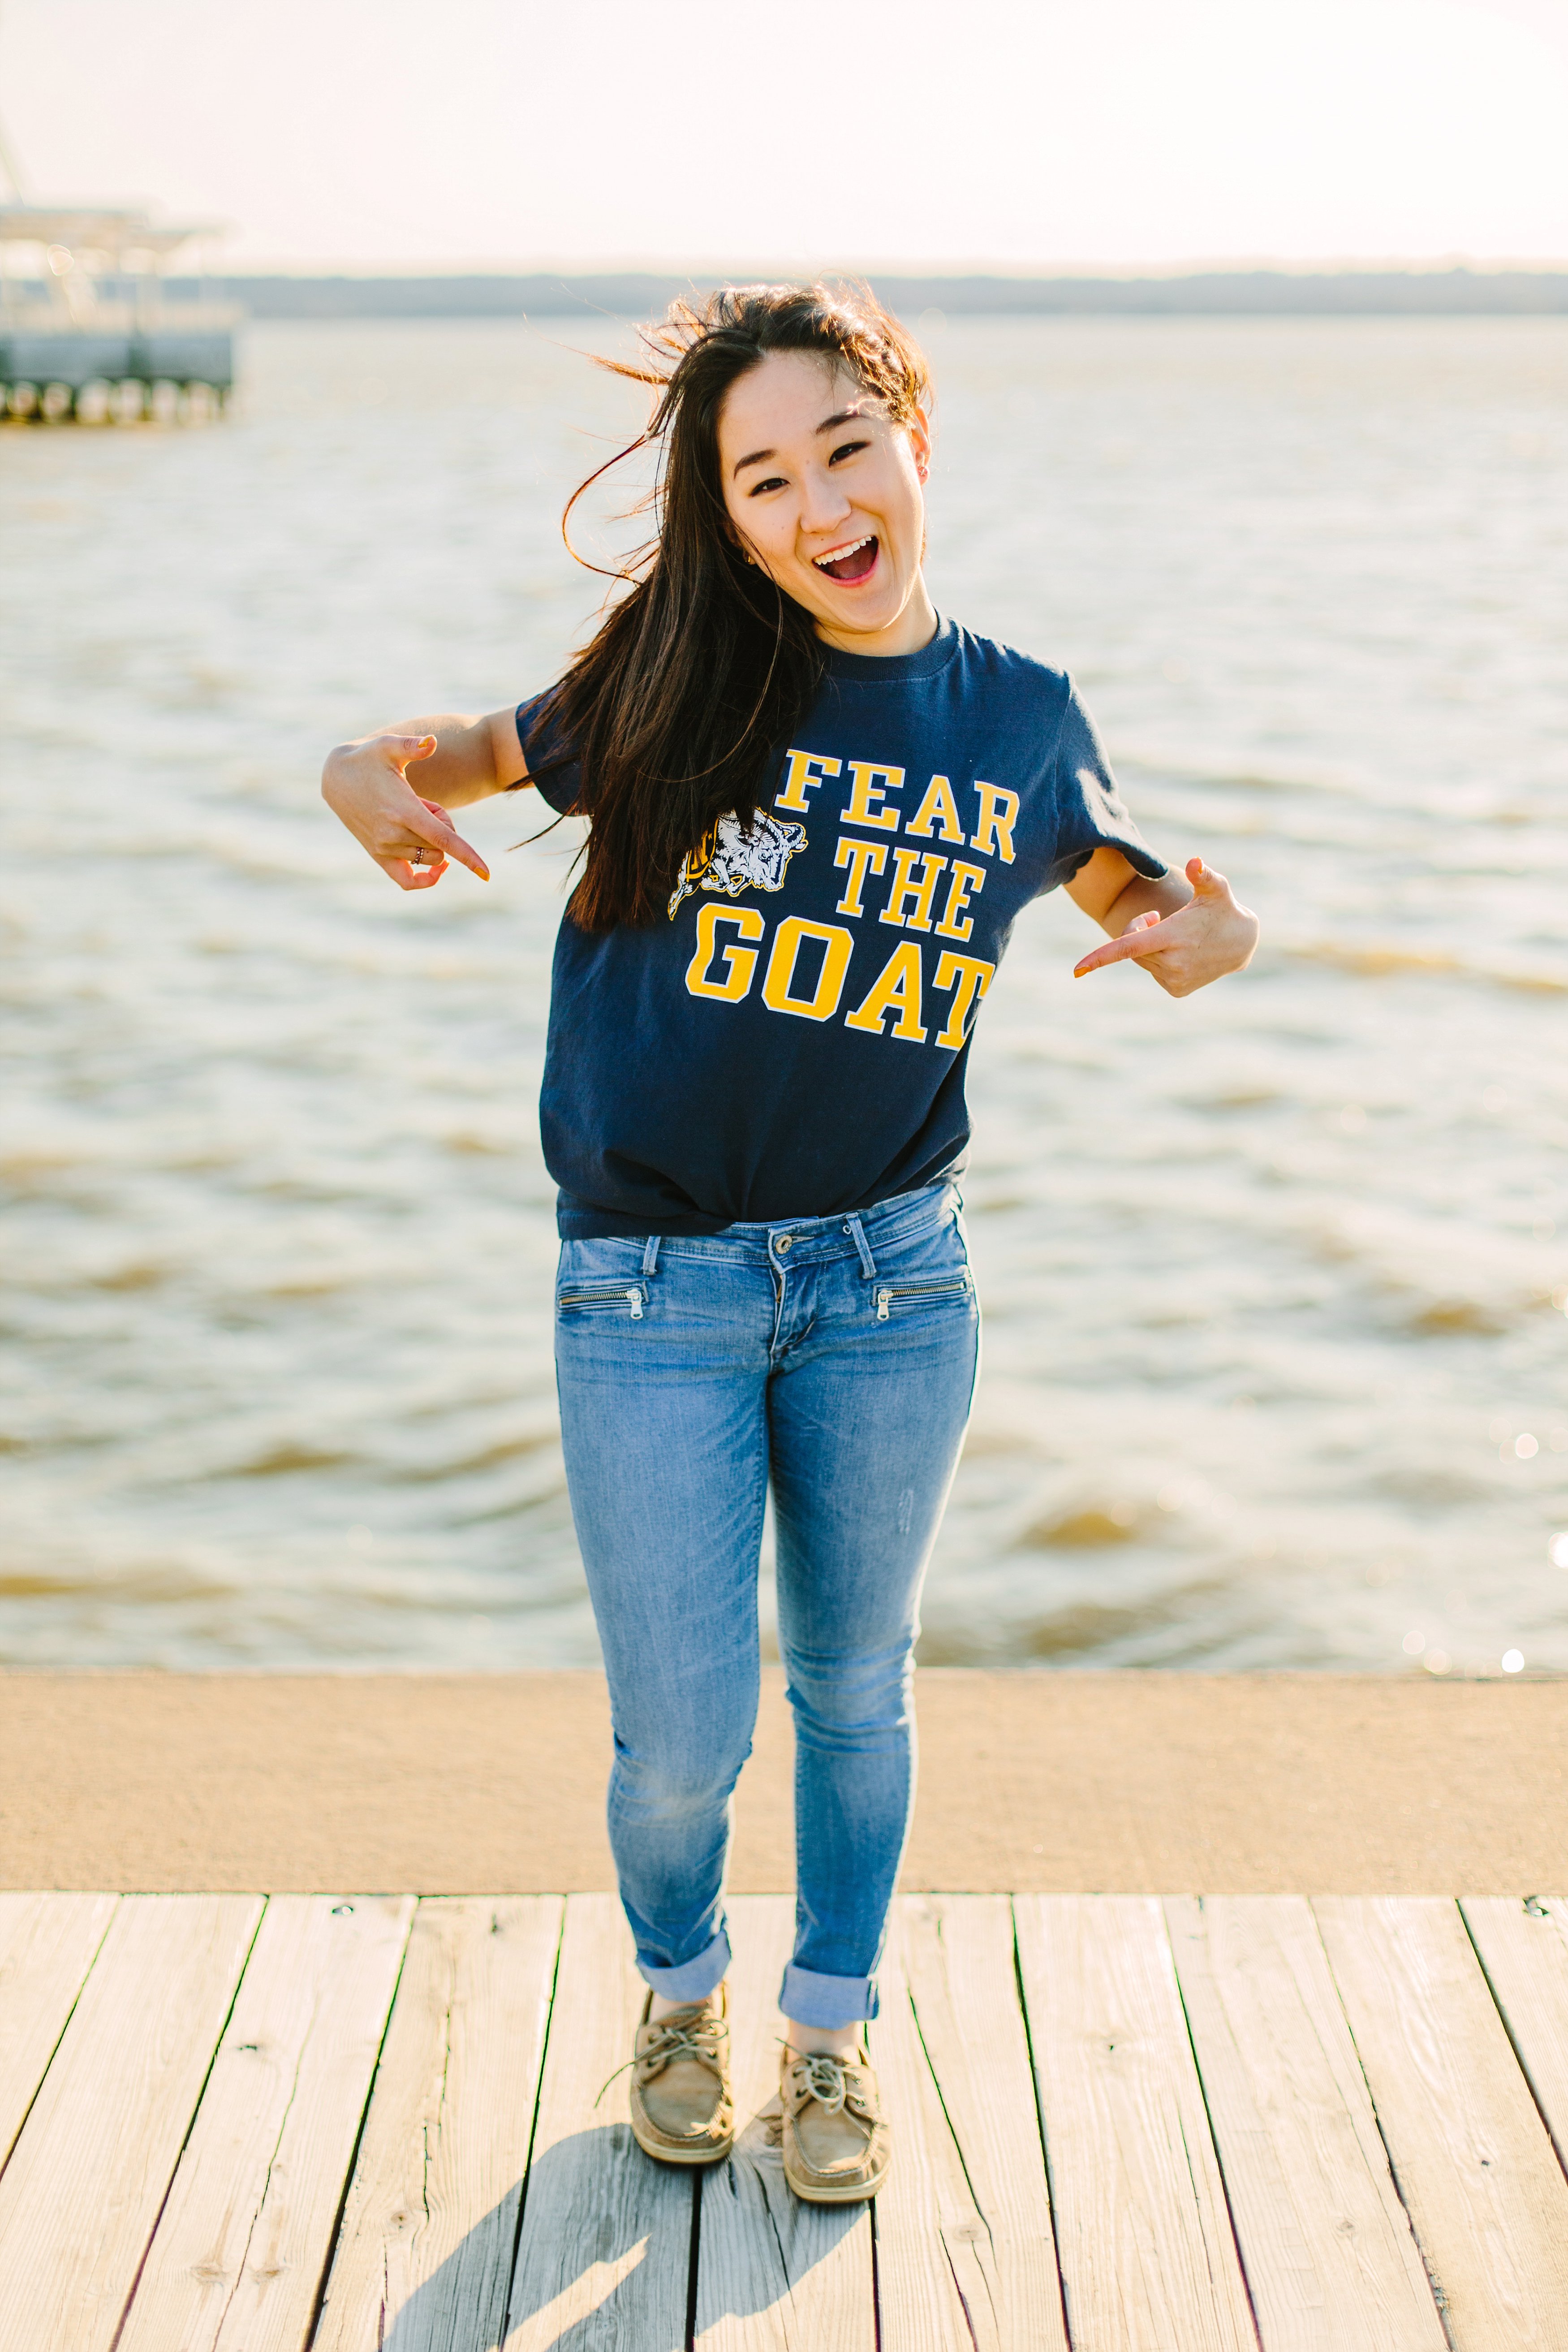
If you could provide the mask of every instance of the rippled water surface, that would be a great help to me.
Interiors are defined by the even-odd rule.
[[[1201,849],[1263,914],[1267,941],[1250,974],[1176,1005],[1129,967],[1073,983],[1082,919],[1056,898],[1021,924],[972,1056],[971,1240],[987,1317],[984,1385],[928,1590],[927,1662],[1334,1665],[1418,1671],[1568,1668],[1568,1574],[1548,1554],[1568,1518],[1568,322],[1126,321],[937,323],[929,338],[941,394],[930,573],[941,607],[1076,672],[1147,833],[1173,857]],[[327,742],[421,709],[493,707],[550,678],[593,605],[555,530],[561,497],[636,402],[588,370],[559,322],[254,329],[237,413],[211,429],[0,432],[5,1198],[0,1660],[27,1664],[499,1666],[591,1663],[596,1649],[561,1477],[549,1349],[553,1208],[534,1112],[562,844],[503,856],[531,814],[509,802],[466,821],[497,873],[404,899],[324,815],[315,783]]]

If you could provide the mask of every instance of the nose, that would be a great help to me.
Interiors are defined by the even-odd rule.
[[[801,530],[812,535],[831,530],[841,524],[852,510],[852,503],[841,486],[824,466],[811,468],[804,482],[800,519]]]

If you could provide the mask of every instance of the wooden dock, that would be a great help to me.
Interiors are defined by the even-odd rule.
[[[700,2178],[652,2165],[631,2142],[622,2074],[642,1992],[617,1905],[610,1895],[0,1895],[0,2347],[18,2352],[1519,2352],[1568,2345],[1568,1898],[915,1895],[899,1897],[872,2043],[898,2134],[894,2176],[874,2210],[806,2209],[787,2191],[769,2122],[789,1901],[758,1895],[734,1901],[737,2093],[746,2124],[733,2160]]]

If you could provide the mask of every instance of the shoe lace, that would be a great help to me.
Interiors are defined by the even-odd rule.
[[[710,2014],[709,2018],[658,2023],[657,2038],[612,2072],[604,2083],[594,2103],[596,2108],[618,2075],[638,2065],[650,2064],[654,2074],[682,2058],[691,2058],[703,2064],[722,2082],[723,2072],[718,2054],[717,2039],[718,2020]]]
[[[798,2075],[804,2074],[805,2087],[828,2115],[837,2113],[844,2107],[851,2086],[849,2077],[849,2062],[831,2053],[803,2053],[796,2061],[792,2071]]]

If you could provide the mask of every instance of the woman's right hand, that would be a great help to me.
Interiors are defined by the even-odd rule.
[[[449,859],[458,860],[484,881],[491,877],[483,858],[455,831],[442,804],[421,798],[403,772],[411,763],[429,758],[436,749],[438,738],[385,733],[336,747],[329,755],[322,772],[322,794],[329,806],[388,876],[404,890],[430,887],[441,879]],[[412,863],[415,854],[434,854],[430,865]]]

